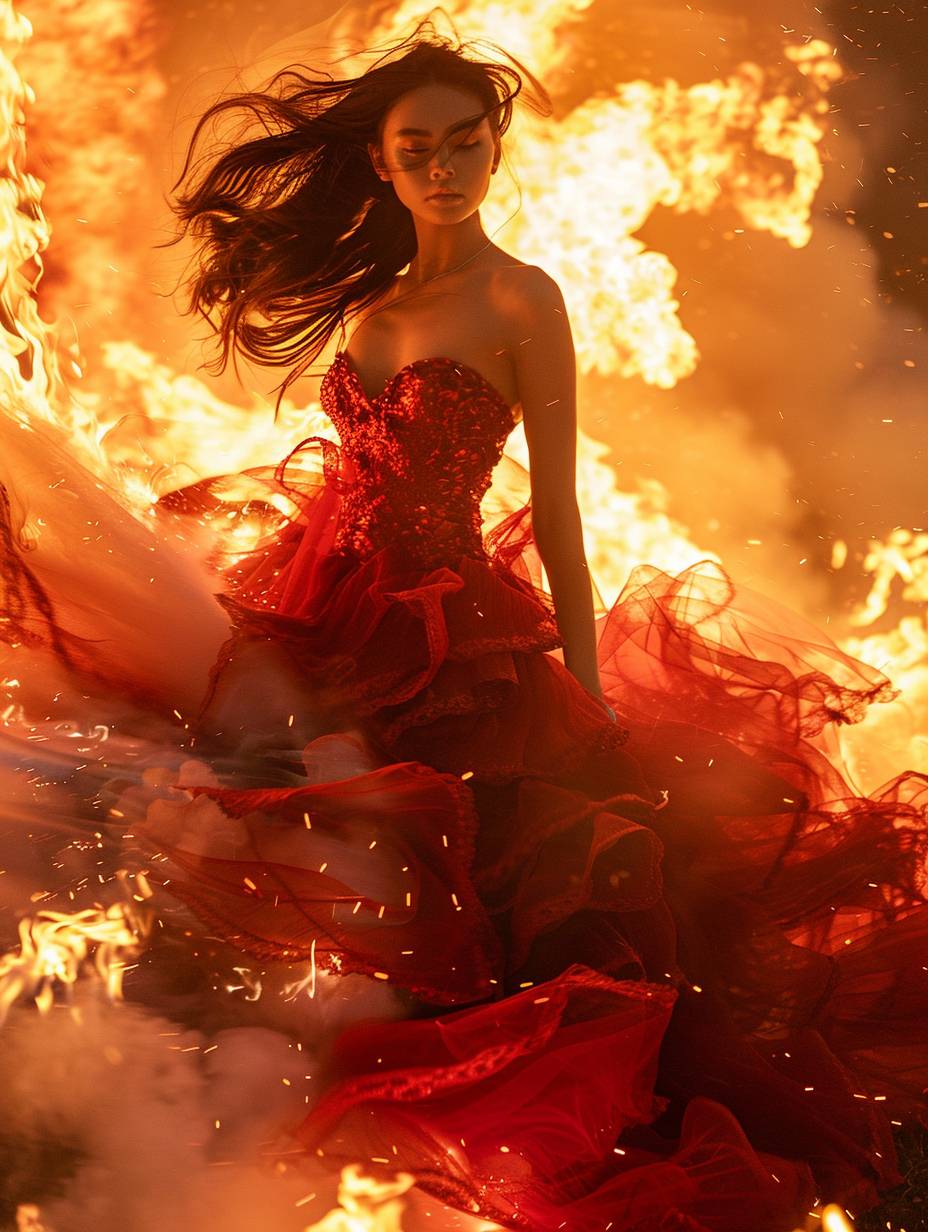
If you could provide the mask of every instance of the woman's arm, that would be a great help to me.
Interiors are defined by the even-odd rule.
[[[592,590],[583,542],[581,521],[576,498],[576,363],[567,310],[558,284],[540,268],[529,265],[511,273],[511,317],[514,329],[511,346],[522,407],[530,464],[533,533],[547,574],[559,627],[564,640],[564,661],[569,670],[595,696],[602,697],[596,654]]]

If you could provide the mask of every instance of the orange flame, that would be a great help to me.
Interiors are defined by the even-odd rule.
[[[70,914],[46,910],[21,920],[19,926],[20,947],[0,957],[0,1024],[4,1020],[13,1004],[22,999],[32,999],[42,1013],[47,1012],[54,1003],[56,986],[70,992],[82,973],[92,971],[104,982],[109,996],[115,999],[121,998],[123,974],[128,961],[136,957],[151,928],[153,912],[143,905],[151,896],[151,890],[143,874],[135,875],[136,891],[131,890],[126,872],[120,870],[119,877],[130,898],[105,908],[96,907]]]
[[[898,772],[901,766],[928,773],[928,663],[928,534],[896,527],[883,542],[871,541],[862,569],[873,578],[870,591],[848,618],[850,626],[863,630],[877,623],[888,611],[891,600],[897,598],[916,606],[917,614],[905,615],[888,631],[846,636],[838,640],[845,651],[889,673],[900,694],[894,701],[869,711],[861,723],[841,730],[840,737],[849,768],[865,790],[873,790]],[[832,564],[839,568],[844,563],[840,543]]]
[[[848,1214],[845,1210],[835,1204],[830,1204],[823,1209],[821,1225],[823,1232],[853,1232],[853,1227]]]
[[[36,1206],[29,1204],[18,1205],[16,1213],[16,1232],[52,1232],[54,1231],[42,1222],[40,1209]]]
[[[405,1204],[400,1198],[414,1184],[414,1177],[405,1173],[399,1173],[390,1180],[382,1181],[365,1174],[358,1165],[349,1165],[342,1169],[337,1199],[339,1205],[330,1211],[319,1221],[307,1227],[303,1232],[403,1232],[401,1219]]]

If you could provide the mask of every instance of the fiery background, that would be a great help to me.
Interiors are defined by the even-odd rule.
[[[925,254],[924,100],[916,53],[928,25],[925,6],[870,10],[846,0],[749,11],[733,4],[623,4],[610,0],[548,0],[543,4],[456,0],[445,9],[465,37],[491,37],[538,73],[556,103],[551,121],[519,116],[508,146],[509,173],[498,176],[481,216],[498,244],[547,269],[565,289],[577,346],[584,462],[580,483],[591,563],[604,600],[616,597],[632,565],[643,560],[673,570],[703,556],[718,556],[735,577],[802,610],[879,666],[892,663],[905,696],[853,735],[864,786],[876,786],[899,763],[925,769],[922,606],[928,514],[924,492]],[[56,323],[65,376],[84,413],[67,412],[137,483],[139,501],[214,469],[275,460],[315,417],[318,381],[304,380],[280,427],[271,424],[270,394],[283,373],[253,369],[204,380],[205,328],[180,314],[175,290],[186,250],[155,248],[173,233],[167,198],[195,118],[218,93],[260,81],[287,60],[361,48],[405,33],[426,8],[412,4],[101,0],[34,0],[27,11],[33,29],[16,62],[36,94],[29,111],[28,168],[44,182],[43,206],[53,231],[38,296],[43,317]],[[517,435],[509,453],[526,460]]]
[[[904,767],[928,772],[928,511],[924,485],[928,194],[925,99],[918,54],[928,37],[928,8],[918,4],[869,9],[845,0],[758,6],[605,0],[451,0],[444,8],[464,37],[488,37],[520,58],[541,78],[556,104],[553,118],[516,117],[501,173],[481,215],[500,246],[547,269],[561,284],[570,310],[580,375],[581,495],[591,565],[604,603],[617,597],[632,565],[644,561],[672,571],[714,556],[739,580],[812,617],[844,647],[886,671],[903,694],[841,737],[858,789],[871,790]],[[317,404],[318,377],[301,382],[273,425],[271,392],[283,373],[242,366],[242,376],[204,377],[205,327],[180,315],[174,290],[187,250],[156,248],[173,233],[166,199],[196,117],[218,93],[260,80],[310,49],[359,48],[404,34],[428,9],[420,4],[265,0],[34,0],[2,9],[6,86],[25,81],[25,152],[6,155],[38,212],[29,242],[12,246],[24,280],[5,310],[28,318],[48,388],[30,388],[32,413],[65,422],[79,454],[142,512],[159,494],[202,475],[276,460],[308,432],[329,432]],[[55,1230],[186,1227],[296,1229],[308,1226],[307,1188],[277,1162],[230,1175],[204,1146],[211,1121],[239,1127],[235,1151],[255,1151],[278,1106],[266,1093],[292,1067],[296,1011],[253,1011],[225,1052],[242,1063],[194,1067],[183,1051],[164,1061],[165,1035],[195,1055],[211,1048],[216,1036],[123,1007],[120,1025],[91,998],[80,1033],[53,1015],[35,1032],[13,1024],[10,1072],[28,1072],[42,1049],[73,1060],[93,1050],[101,1074],[126,1093],[118,1116],[92,1113],[96,1069],[75,1089],[68,1064],[41,1099],[21,1091],[17,1125],[38,1140],[47,1119],[89,1121],[105,1170],[120,1177],[120,1202],[105,1203],[87,1170],[33,1215],[19,1205],[20,1226]],[[324,1228],[398,1227],[394,1192],[365,1196],[361,1181],[339,1204],[359,1222],[312,1223]],[[127,1144],[173,1169],[180,1180],[169,1196],[144,1167],[132,1174]],[[352,996],[344,989],[313,1006],[320,1030],[337,1027]],[[174,1103],[170,1111],[149,1071],[155,1057]],[[524,440],[516,431],[507,452],[524,466]],[[250,975],[227,995],[251,1004]],[[246,1131],[257,1099],[268,1115]],[[200,1153],[178,1150],[184,1134]]]

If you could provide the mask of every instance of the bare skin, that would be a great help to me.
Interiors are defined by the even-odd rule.
[[[493,246],[458,274],[450,274],[428,287],[404,289],[409,277],[399,278],[366,313],[361,322],[350,336],[349,358],[369,399],[380,393],[392,375],[416,359],[445,354],[477,370],[501,393],[513,412],[514,424],[521,418],[520,396],[511,349],[507,337],[507,281],[504,272],[527,267]]]
[[[367,147],[379,177],[392,181],[397,195],[412,212],[419,247],[406,275],[396,278],[376,303],[366,308],[345,349],[366,395],[376,397],[393,375],[417,359],[446,354],[481,373],[507,400],[515,422],[523,418],[529,452],[533,532],[548,577],[568,669],[596,698],[603,698],[596,657],[592,592],[576,495],[576,359],[566,308],[558,284],[539,267],[521,262],[488,240],[477,212],[499,163],[500,147],[486,118],[472,122],[481,105],[474,96],[447,86],[429,85],[413,90],[396,102],[386,117],[381,144]],[[454,189],[458,198],[428,200],[437,189]]]

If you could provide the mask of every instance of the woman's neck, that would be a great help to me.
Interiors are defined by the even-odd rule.
[[[483,249],[490,246],[477,212],[458,224],[447,226],[436,226],[416,218],[417,252],[410,264],[407,276],[412,285],[420,285],[428,280],[451,270],[473,258]]]

